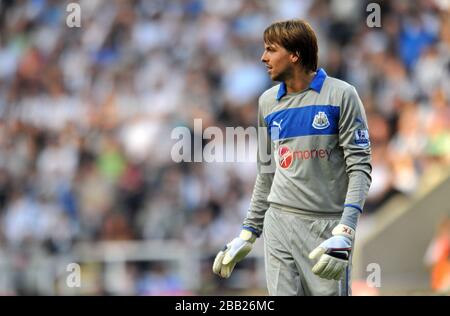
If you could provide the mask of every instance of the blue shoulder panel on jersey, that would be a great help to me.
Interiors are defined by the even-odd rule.
[[[328,105],[311,105],[295,108],[291,108],[282,110],[272,113],[265,117],[265,121],[269,131],[272,140],[284,139],[294,137],[316,135],[331,135],[338,134],[340,112],[340,108],[338,106]],[[271,133],[273,128],[278,128],[278,133]]]

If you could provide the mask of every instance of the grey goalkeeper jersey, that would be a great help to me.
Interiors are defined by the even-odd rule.
[[[258,122],[259,129],[258,172],[249,209],[243,226],[259,235],[263,228],[264,215],[270,204],[295,212],[321,215],[332,214],[343,214],[341,222],[354,228],[364,203],[371,181],[371,152],[366,115],[361,101],[354,87],[343,81],[328,76],[323,69],[319,69],[308,88],[298,93],[287,93],[285,83],[274,86],[263,93],[259,99]],[[272,152],[274,168],[270,169],[268,159],[262,159],[265,150]]]

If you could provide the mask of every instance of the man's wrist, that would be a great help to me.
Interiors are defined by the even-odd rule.
[[[361,214],[359,210],[353,207],[350,207],[346,206],[343,211],[342,218],[341,216],[340,224],[345,225],[353,229],[354,230],[356,230],[358,221]]]
[[[252,232],[257,238],[260,237],[261,233],[261,231],[260,230],[250,226],[244,225],[243,224],[242,229],[245,230]]]
[[[255,241],[257,236],[249,230],[244,228],[243,228],[240,233],[239,237],[244,240],[253,243]]]
[[[333,229],[332,234],[334,236],[344,236],[352,240],[354,239],[355,234],[355,230],[352,228],[348,226],[343,224],[339,224]]]

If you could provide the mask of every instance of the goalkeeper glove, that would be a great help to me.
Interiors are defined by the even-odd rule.
[[[312,272],[322,278],[329,279],[339,280],[348,264],[349,259],[352,248],[352,242],[355,231],[351,228],[343,224],[339,224],[333,229],[332,234],[334,236],[328,239],[323,242],[308,255],[311,260],[319,259],[312,269]]]
[[[237,262],[241,261],[251,250],[256,237],[253,233],[243,228],[239,236],[240,237],[235,238],[230,242],[219,252],[215,258],[213,265],[213,272],[223,278],[229,278]]]

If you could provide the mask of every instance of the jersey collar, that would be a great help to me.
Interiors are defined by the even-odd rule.
[[[324,69],[323,68],[319,68],[316,74],[311,82],[309,86],[309,88],[317,92],[318,93],[320,93],[322,87],[327,75]],[[283,81],[280,85],[276,98],[278,102],[281,98],[287,94],[287,90],[286,85]]]

